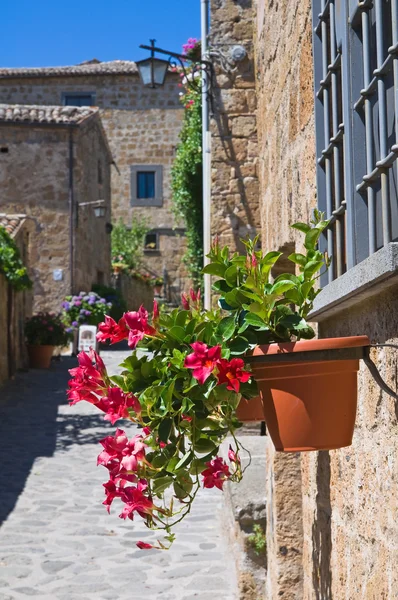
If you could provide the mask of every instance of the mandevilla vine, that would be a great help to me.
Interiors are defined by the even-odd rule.
[[[79,366],[71,371],[68,395],[71,405],[84,399],[101,410],[112,424],[122,418],[140,426],[138,432],[130,439],[121,427],[101,441],[103,448],[97,462],[108,470],[109,478],[105,485],[105,505],[109,511],[115,500],[122,503],[121,519],[133,519],[137,515],[143,518],[147,527],[164,531],[165,539],[154,545],[139,541],[139,548],[167,548],[174,539],[173,527],[188,514],[200,486],[221,489],[227,480],[239,481],[243,475],[239,453],[242,447],[234,432],[240,424],[236,417],[236,409],[242,397],[247,399],[257,395],[257,386],[245,360],[257,344],[312,338],[315,333],[305,320],[315,297],[318,272],[330,262],[316,247],[320,234],[327,225],[320,213],[316,213],[313,223],[293,226],[305,234],[305,254],[292,254],[288,258],[299,266],[299,275],[283,274],[270,283],[271,268],[281,256],[280,252],[263,253],[255,248],[256,241],[246,242],[247,255],[232,254],[214,241],[205,271],[219,277],[213,287],[220,295],[220,309],[207,311],[202,310],[199,292],[192,291],[183,298],[183,308],[162,315],[155,301],[151,318],[143,306],[136,312],[127,312],[117,323],[108,316],[99,326],[98,340],[114,343],[127,339],[133,353],[123,362],[121,375],[109,376],[101,358],[93,351],[79,354]],[[220,455],[220,445],[227,436],[232,436],[227,463]]]
[[[4,227],[0,226],[0,271],[5,277],[8,283],[17,291],[21,291],[32,287],[32,283],[28,275],[27,269],[23,263],[19,250],[14,241]]]

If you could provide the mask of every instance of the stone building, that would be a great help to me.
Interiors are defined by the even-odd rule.
[[[258,164],[258,205],[261,222],[261,239],[264,250],[284,249],[300,251],[301,237],[289,226],[296,221],[308,221],[317,204],[333,220],[329,232],[321,239],[321,247],[334,257],[329,279],[323,277],[312,320],[318,323],[319,338],[367,334],[373,344],[397,344],[398,301],[396,154],[396,76],[394,50],[397,40],[395,4],[387,2],[281,1],[212,0],[212,22],[215,39],[222,38],[225,44],[237,42],[236,30],[243,26],[246,35],[251,22],[255,63],[257,148],[253,150],[254,124],[246,129],[246,136],[239,137],[239,149],[245,157],[254,151]],[[358,410],[353,445],[340,450],[289,454],[276,453],[268,440],[264,490],[267,506],[267,584],[262,596],[270,600],[394,600],[398,589],[398,451],[397,402],[377,386],[362,363],[358,380]],[[218,167],[222,193],[215,189],[213,203],[217,227],[221,222],[219,214],[234,215],[228,197],[236,183],[236,169],[227,170],[228,162],[219,158],[219,148],[233,139],[233,127],[221,139],[213,138],[213,167]],[[397,357],[395,348],[383,347],[372,350],[372,357],[390,388],[397,390]],[[233,102],[223,120],[233,122],[238,102]],[[225,75],[218,73],[220,93],[225,93]]]
[[[5,212],[26,214],[26,219],[34,223],[30,239],[30,261],[34,286],[34,311],[49,310],[58,311],[63,297],[68,294],[90,289],[93,283],[110,283],[110,237],[109,225],[111,218],[110,191],[110,167],[112,158],[102,126],[98,109],[86,108],[0,104],[0,209]],[[93,209],[97,206],[105,209],[105,217],[96,217]]]
[[[18,370],[28,366],[28,362],[24,332],[25,320],[32,314],[32,290],[16,291],[7,281],[4,275],[0,273],[0,329],[2,333],[0,337],[0,386]],[[0,227],[4,228],[13,240],[18,248],[24,265],[30,270],[30,240],[33,230],[31,221],[23,214],[6,214],[0,212]]]
[[[184,231],[173,217],[170,208],[171,200],[170,173],[183,117],[183,108],[179,99],[179,77],[177,73],[168,72],[164,87],[152,89],[142,85],[135,62],[123,61],[100,62],[95,60],[75,66],[65,67],[14,69],[0,69],[0,102],[13,103],[55,105],[98,106],[116,167],[112,172],[112,218],[114,223],[121,218],[129,226],[133,215],[145,218],[151,230],[146,239],[144,262],[149,271],[160,277],[166,269],[173,293],[177,297],[186,284],[186,272],[181,260],[185,247]]]

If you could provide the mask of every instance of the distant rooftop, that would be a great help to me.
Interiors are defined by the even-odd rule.
[[[0,124],[4,123],[53,124],[78,125],[88,118],[100,113],[98,108],[84,107],[62,106],[30,105],[6,104],[0,104]]]
[[[4,227],[9,234],[14,237],[17,232],[27,216],[24,214],[12,214],[0,213],[0,226]]]
[[[90,75],[123,74],[130,74],[138,72],[135,62],[131,61],[117,60],[102,62],[97,59],[93,59],[77,65],[57,67],[43,67],[37,68],[33,67],[25,68],[0,68],[0,78],[40,77],[53,77],[69,75],[77,76]]]

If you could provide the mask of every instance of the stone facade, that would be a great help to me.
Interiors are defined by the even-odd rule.
[[[154,288],[146,283],[130,276],[124,273],[121,273],[112,277],[112,285],[119,290],[127,306],[127,311],[137,311],[142,304],[148,311],[152,311],[154,296]]]
[[[32,273],[34,284],[34,311],[47,310],[59,311],[62,298],[68,294],[90,289],[93,283],[110,283],[110,235],[106,232],[105,223],[110,220],[110,156],[98,114],[95,110],[92,118],[75,127],[53,123],[0,123],[0,185],[2,190],[0,205],[2,211],[25,213],[34,226],[30,242]],[[95,218],[92,206],[77,206],[81,203],[92,202],[103,199],[107,218]],[[102,172],[102,184],[98,184],[98,165],[100,161]],[[61,278],[55,281],[56,271],[61,272]],[[73,210],[71,215],[71,199],[73,204]]]
[[[398,586],[397,478],[398,468],[397,403],[379,389],[362,363],[358,383],[358,413],[352,446],[340,450],[287,455],[277,454],[269,444],[267,466],[267,524],[268,550],[267,597],[271,600],[282,597],[291,600],[391,600],[396,597]],[[258,0],[256,20],[255,45],[257,75],[260,200],[263,248],[268,250],[286,247],[299,251],[300,239],[288,226],[296,221],[308,221],[312,207],[316,207],[314,110],[313,91],[311,25],[311,5],[309,0],[277,2]],[[319,337],[368,335],[372,342],[397,344],[397,283],[366,300],[362,300],[329,317],[326,309],[319,318]],[[373,358],[383,377],[393,389],[397,388],[396,358],[392,349],[373,350]]]
[[[260,223],[259,217],[258,148],[256,116],[257,108],[255,85],[252,20],[254,15],[251,1],[212,0],[211,5],[211,23],[210,44],[212,48],[227,55],[234,44],[244,45],[248,55],[243,61],[236,64],[236,69],[228,74],[220,66],[219,62],[215,60],[216,84],[213,116],[211,120],[212,183],[211,206],[211,219],[212,235],[218,233],[221,245],[228,245],[232,249],[242,249],[241,238],[254,237]]]
[[[0,385],[13,375],[18,369],[27,368],[28,364],[24,333],[25,320],[32,314],[32,294],[31,290],[15,291],[8,283],[4,276],[0,273],[0,329],[2,333],[0,337]],[[29,269],[30,259],[29,253],[30,245],[30,237],[32,233],[32,225],[22,214],[12,219],[7,215],[0,215],[0,223],[3,227],[8,222],[18,222],[17,226],[10,233],[20,251],[24,263]]]
[[[166,268],[175,297],[186,287],[186,271],[181,261],[185,245],[184,234],[176,237],[173,228],[181,224],[175,222],[170,209],[171,201],[170,173],[183,117],[183,108],[179,99],[179,75],[172,73],[167,74],[165,86],[155,89],[147,88],[142,85],[134,64],[128,61],[124,74],[120,68],[110,70],[98,64],[91,67],[58,68],[56,77],[51,69],[14,71],[0,70],[0,102],[35,104],[62,104],[65,93],[87,92],[93,95],[95,105],[99,107],[102,121],[115,163],[112,173],[112,218],[115,223],[121,218],[128,226],[133,216],[145,218],[152,230],[158,234],[158,249],[156,253],[145,253],[144,266],[159,277]],[[132,206],[131,166],[161,166],[163,183],[161,206]],[[115,61],[116,66],[121,61]]]

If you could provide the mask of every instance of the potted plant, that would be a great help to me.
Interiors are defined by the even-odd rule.
[[[355,418],[356,394],[356,374],[359,360],[330,360],[326,367],[311,354],[323,340],[313,341],[314,331],[305,321],[316,295],[317,276],[320,270],[328,267],[329,261],[316,248],[319,236],[327,224],[317,212],[311,225],[295,224],[305,235],[305,254],[291,254],[289,259],[299,266],[299,275],[285,274],[270,282],[271,269],[282,254],[278,252],[263,253],[256,249],[257,239],[246,243],[247,255],[232,254],[215,241],[209,255],[209,262],[204,271],[219,278],[213,286],[220,296],[218,309],[203,312],[199,294],[194,292],[183,297],[183,308],[173,310],[170,314],[160,313],[155,301],[152,316],[142,307],[136,312],[127,312],[117,323],[108,316],[99,326],[98,340],[114,343],[126,338],[133,353],[123,362],[121,375],[109,377],[104,364],[95,352],[79,354],[79,366],[71,371],[69,397],[71,404],[85,399],[98,407],[112,424],[121,419],[133,421],[141,428],[130,441],[121,427],[101,441],[103,448],[97,462],[109,471],[109,480],[105,485],[105,505],[109,509],[115,499],[124,505],[120,517],[132,519],[138,513],[150,528],[165,530],[165,540],[155,546],[161,548],[174,540],[173,526],[188,514],[200,485],[222,489],[225,480],[239,481],[243,475],[239,453],[242,447],[234,432],[240,425],[238,409],[244,398],[250,404],[260,393],[261,405],[272,438],[278,450],[299,450],[350,445]],[[327,341],[331,348],[370,344],[366,338]],[[220,445],[228,434],[232,440],[226,463],[220,455]],[[288,363],[270,362],[281,357],[288,357]],[[140,548],[153,547],[143,542],[138,542]],[[318,410],[322,405],[323,421]]]
[[[30,366],[32,368],[49,368],[55,346],[63,346],[67,340],[67,334],[63,323],[60,316],[53,313],[42,312],[34,315],[25,322],[25,334]]]
[[[155,296],[161,296],[162,290],[163,285],[164,281],[162,277],[155,277],[151,280],[151,284],[152,284],[154,288],[154,292]]]

